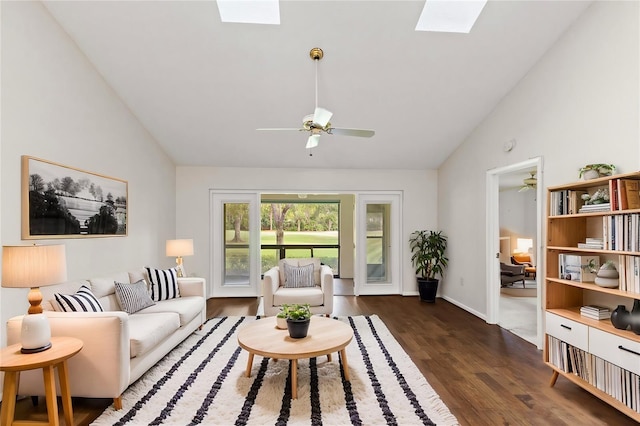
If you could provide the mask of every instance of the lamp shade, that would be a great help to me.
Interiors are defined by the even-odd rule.
[[[2,287],[19,288],[29,288],[45,286],[63,282],[67,280],[66,254],[64,245],[33,245],[31,246],[3,246],[2,261],[2,279],[1,283]]]
[[[166,240],[166,256],[178,257],[183,256],[189,256],[194,254],[193,239],[178,239],[174,240]]]

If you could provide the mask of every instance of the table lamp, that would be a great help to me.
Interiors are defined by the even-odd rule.
[[[30,306],[28,310],[28,315],[23,316],[21,332],[22,353],[34,353],[41,352],[50,348],[51,344],[50,340],[51,332],[47,317],[43,314],[43,310],[41,305],[42,297],[39,287],[50,285],[66,281],[67,277],[65,245],[34,245],[32,246],[3,246],[2,261],[2,287],[11,288],[30,288],[28,299]]]
[[[189,256],[194,254],[193,241],[192,239],[178,239],[174,240],[166,240],[166,256],[176,256],[177,272],[178,277],[187,277],[183,265],[182,256]]]

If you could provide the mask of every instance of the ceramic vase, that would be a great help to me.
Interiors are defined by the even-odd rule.
[[[612,313],[610,319],[613,326],[618,329],[626,330],[630,324],[631,320],[631,313],[626,309],[625,305],[619,305]]]
[[[279,329],[287,329],[287,319],[285,318],[280,317],[276,317],[276,327]]]
[[[640,336],[640,300],[636,299],[635,298],[633,307],[630,316],[630,321],[631,329],[635,334],[639,334]]]

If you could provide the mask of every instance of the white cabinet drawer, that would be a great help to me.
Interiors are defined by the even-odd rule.
[[[588,351],[588,331],[589,327],[583,324],[574,321],[546,311],[546,333],[555,337],[571,345],[583,350]]]
[[[590,328],[589,335],[589,351],[596,356],[636,374],[640,374],[640,342],[635,341],[614,335],[595,328]]]

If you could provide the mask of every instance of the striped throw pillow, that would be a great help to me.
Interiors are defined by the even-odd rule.
[[[86,285],[82,285],[78,291],[74,294],[68,295],[67,294],[55,293],[54,296],[61,309],[66,312],[103,312],[104,310],[100,303],[91,291]]]
[[[313,287],[315,286],[314,277],[314,265],[311,264],[304,266],[297,267],[284,263],[285,273],[285,279],[284,288],[292,288]]]
[[[145,267],[150,281],[151,299],[155,302],[180,297],[177,281],[177,272],[176,268],[161,270],[148,267]]]
[[[150,297],[147,290],[147,286],[144,280],[141,280],[132,284],[115,282],[115,294],[122,309],[129,314],[132,314],[141,310],[147,307],[155,305],[154,301]]]

